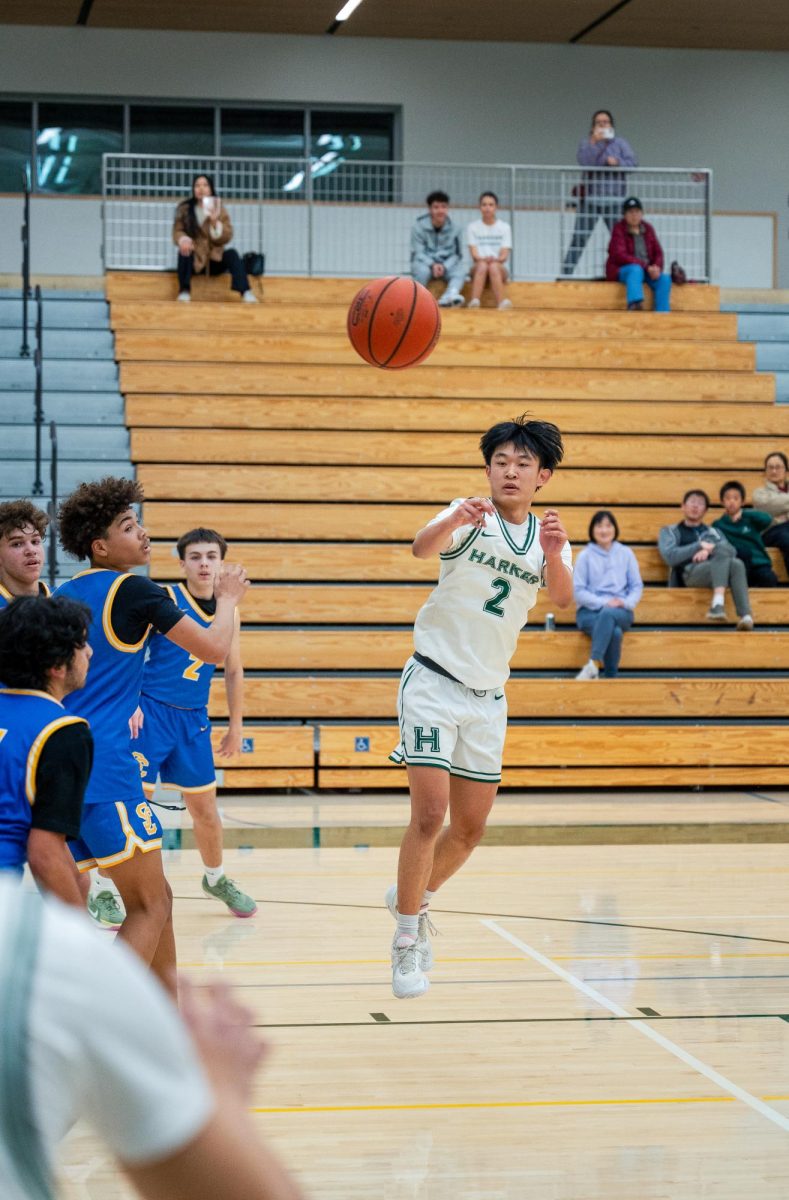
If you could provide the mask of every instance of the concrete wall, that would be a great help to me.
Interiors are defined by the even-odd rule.
[[[318,102],[400,105],[403,112],[403,155],[408,161],[572,163],[578,138],[587,130],[590,111],[601,104],[614,110],[619,131],[633,143],[644,166],[710,166],[715,173],[714,207],[726,211],[779,213],[779,285],[789,287],[789,266],[785,116],[789,106],[789,54],[618,49],[577,46],[296,37],[0,26],[0,80],[3,93]]]

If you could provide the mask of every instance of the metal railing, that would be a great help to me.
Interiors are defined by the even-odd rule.
[[[47,510],[50,520],[48,532],[48,572],[50,589],[55,587],[57,576],[57,539],[58,479],[58,452],[57,423],[52,419],[49,424],[50,446],[51,450],[50,465],[50,498],[47,505]]]
[[[679,260],[692,280],[709,281],[711,264],[711,171],[700,168],[631,169],[525,165],[420,164],[312,159],[257,159],[105,154],[103,161],[103,230],[104,264],[107,269],[172,270],[177,256],[171,237],[175,204],[189,194],[195,174],[211,173],[234,223],[233,243],[240,252],[265,251],[269,274],[328,275],[365,278],[410,271],[410,233],[415,219],[425,211],[425,195],[437,187],[450,193],[452,217],[465,235],[466,224],[479,217],[479,193],[492,189],[499,197],[499,216],[512,227],[511,271],[517,279],[600,278],[604,273],[610,227],[620,216],[624,196],[636,193],[662,244],[666,261]]]
[[[30,287],[30,200],[31,184],[30,169],[28,164],[22,173],[23,177],[24,198],[23,205],[23,221],[21,229],[22,255],[22,339],[20,350],[20,357],[30,357],[30,351],[28,336],[28,300],[31,294]]]
[[[42,430],[44,423],[43,400],[43,305],[40,285],[36,285],[34,294],[36,306],[36,319],[35,323],[36,343],[34,354],[35,380],[34,391],[35,466],[35,476],[32,488],[32,495],[39,496],[45,494],[42,478]]]

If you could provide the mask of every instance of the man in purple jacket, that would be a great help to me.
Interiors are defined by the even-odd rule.
[[[658,312],[670,312],[671,277],[662,272],[664,260],[663,250],[652,225],[644,221],[641,203],[637,198],[631,196],[623,203],[623,218],[614,227],[609,246],[608,260],[606,266],[606,278],[613,281],[620,281],[626,285],[627,310],[643,310],[643,283],[645,279],[654,294],[654,309]]]
[[[604,219],[610,233],[618,217],[621,200],[626,190],[626,177],[623,171],[613,169],[620,167],[637,167],[637,157],[627,141],[615,133],[613,115],[607,110],[599,110],[593,115],[590,133],[580,141],[576,157],[580,166],[597,169],[584,172],[582,183],[574,190],[577,202],[575,224],[572,239],[565,255],[562,271],[563,276],[572,275],[595,228],[599,218]]]

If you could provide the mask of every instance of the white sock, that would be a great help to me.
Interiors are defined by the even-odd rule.
[[[426,912],[432,899],[435,895],[435,891],[430,891],[429,889],[425,889],[420,907],[420,914]]]
[[[215,887],[218,882],[224,874],[224,868],[222,862],[216,867],[210,867],[204,866],[204,870],[205,876],[210,887]]]
[[[404,915],[398,912],[397,923],[397,927],[395,935],[395,945],[401,947],[417,941],[418,934],[418,914],[414,915]]]

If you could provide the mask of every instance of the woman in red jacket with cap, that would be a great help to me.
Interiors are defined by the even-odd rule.
[[[657,312],[670,312],[671,277],[662,272],[664,260],[662,248],[652,225],[644,221],[641,203],[636,197],[628,197],[623,204],[623,218],[614,225],[609,246],[606,274],[607,280],[618,281],[625,283],[628,310],[643,310],[643,283],[645,279],[654,294],[654,307]]]

